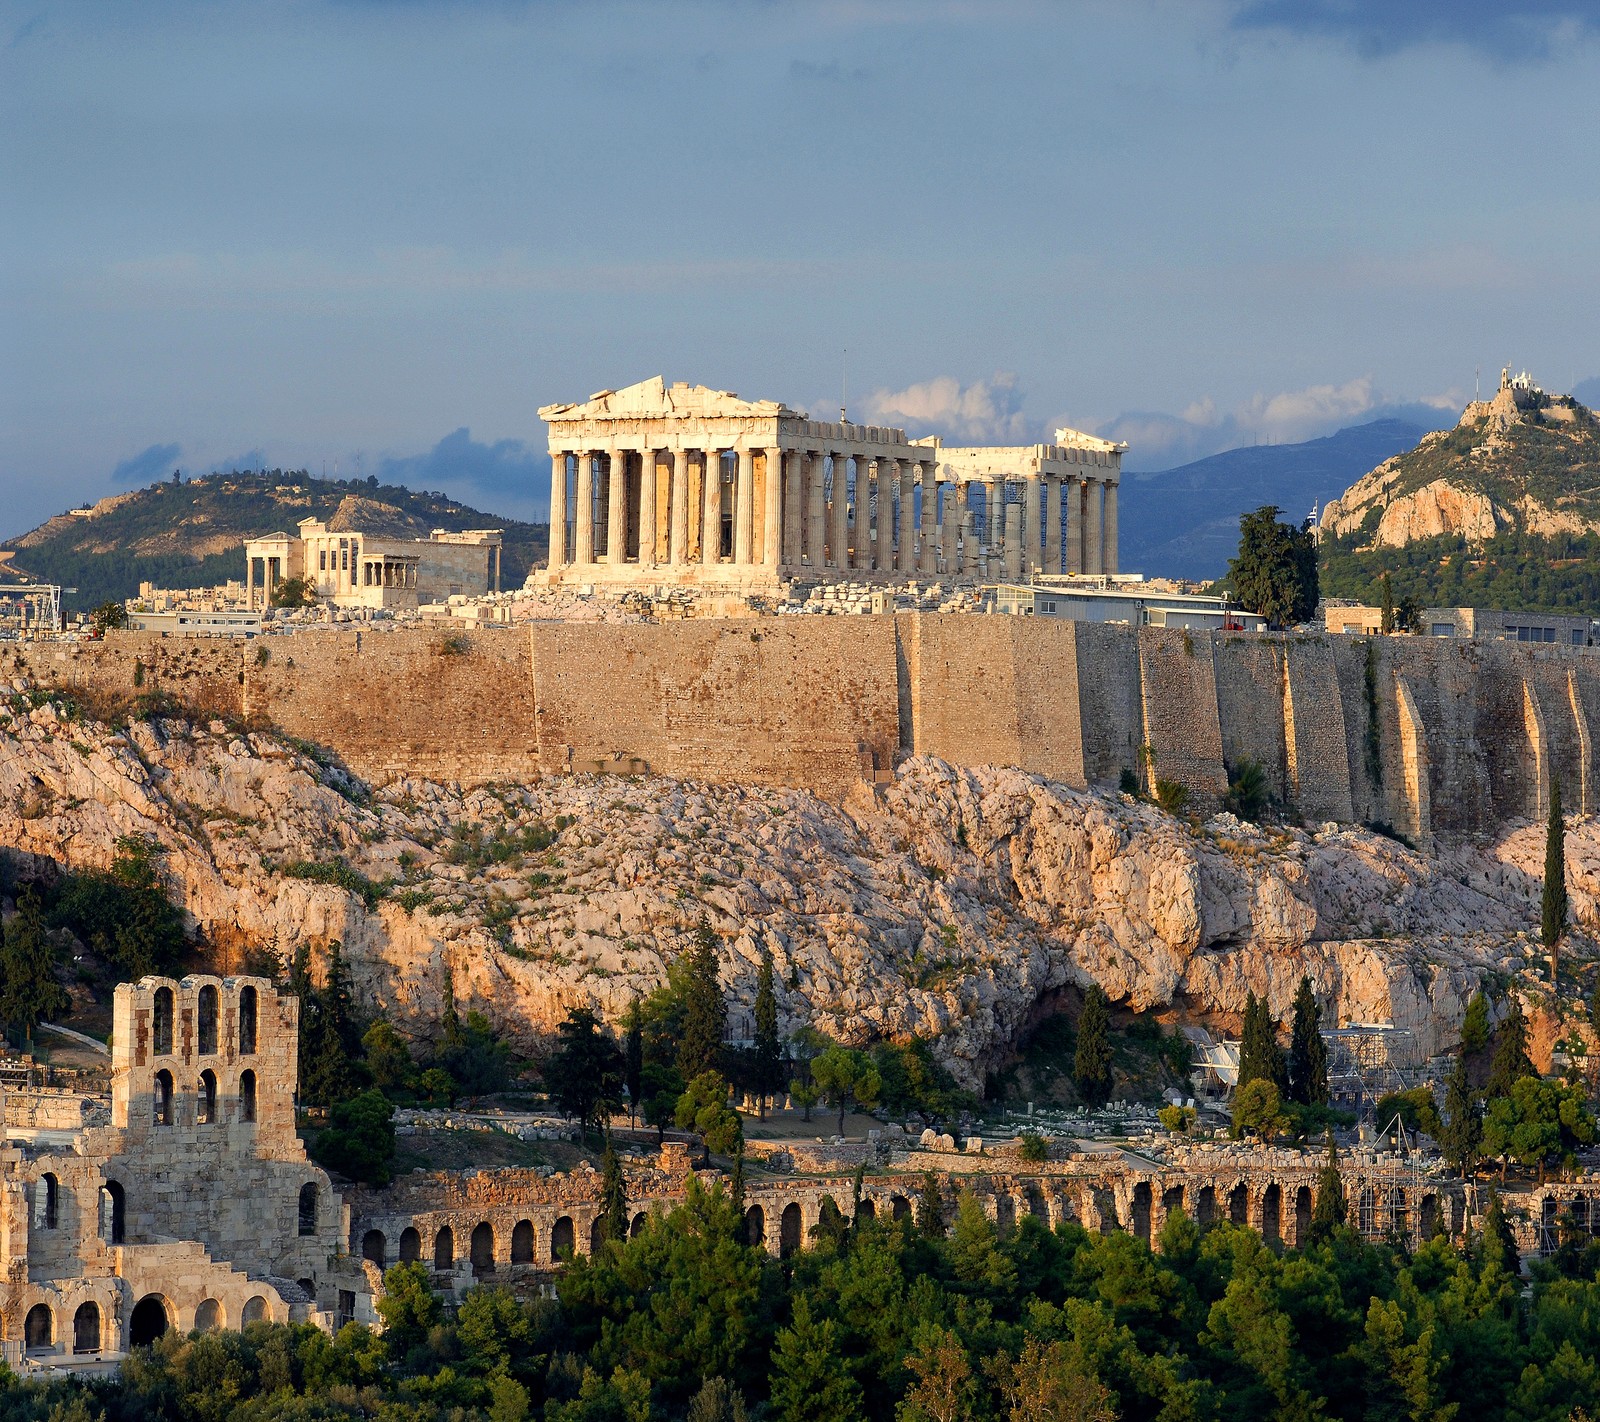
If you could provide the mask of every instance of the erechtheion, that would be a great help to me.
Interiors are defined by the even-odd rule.
[[[1117,570],[1117,500],[1122,446],[1071,430],[1058,430],[1053,445],[952,449],[933,436],[909,441],[903,429],[813,420],[777,401],[744,401],[733,394],[654,378],[620,390],[599,392],[584,403],[544,406],[552,465],[549,582],[578,585],[683,585],[742,591],[776,590],[793,581],[942,579],[1019,580],[1041,573],[1104,574]]]

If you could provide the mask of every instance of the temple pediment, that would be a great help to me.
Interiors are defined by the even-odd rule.
[[[669,385],[659,376],[620,389],[597,392],[584,402],[552,405],[539,409],[540,418],[550,422],[592,420],[688,417],[693,418],[805,418],[802,414],[777,401],[747,401],[730,392],[680,383]]]

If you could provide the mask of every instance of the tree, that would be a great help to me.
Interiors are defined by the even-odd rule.
[[[268,597],[269,606],[275,609],[293,609],[315,606],[317,599],[316,586],[310,578],[291,577],[280,580],[271,587]]]
[[[1447,1164],[1464,1175],[1476,1161],[1482,1134],[1482,1122],[1479,1101],[1470,1084],[1464,1054],[1456,1054],[1446,1085],[1443,1128],[1439,1143]]]
[[[375,1086],[387,1093],[410,1092],[417,1075],[408,1046],[397,1030],[386,1018],[377,1017],[363,1034],[361,1046],[366,1065]]]
[[[403,1363],[426,1344],[429,1334],[443,1319],[442,1301],[432,1287],[429,1271],[423,1263],[414,1261],[391,1266],[383,1276],[384,1292],[375,1306],[384,1323],[384,1342],[393,1360]]]
[[[1381,594],[1380,623],[1380,634],[1386,636],[1391,635],[1395,629],[1395,611],[1392,584],[1389,572],[1385,570],[1380,578]]]
[[[624,1068],[624,1082],[629,1098],[630,1124],[637,1122],[642,1100],[644,1058],[643,1051],[643,1020],[640,1002],[636,996],[630,1004],[625,1027]]]
[[[124,604],[108,600],[96,606],[90,613],[90,623],[92,635],[103,638],[109,630],[125,628],[128,623],[128,615]]]
[[[804,1295],[796,1301],[791,1325],[779,1332],[773,1352],[771,1375],[771,1414],[781,1422],[857,1422],[862,1416],[862,1392],[839,1345],[836,1325],[829,1319],[815,1320]]]
[[[1520,999],[1514,992],[1510,999],[1508,1011],[1496,1030],[1486,1094],[1490,1099],[1508,1096],[1517,1080],[1534,1073],[1533,1064],[1527,1052],[1528,1027]]]
[[[801,1078],[797,1078],[790,1082],[789,1094],[794,1103],[802,1108],[804,1121],[809,1122],[811,1118],[811,1111],[818,1101],[821,1094],[815,1085]]]
[[[715,1154],[731,1154],[741,1147],[743,1138],[742,1122],[737,1112],[728,1105],[729,1088],[725,1079],[715,1071],[705,1071],[691,1081],[676,1105],[674,1119],[679,1129],[693,1130],[701,1136],[707,1150]]]
[[[1079,1093],[1091,1105],[1102,1106],[1109,1097],[1112,1086],[1112,1051],[1109,1038],[1109,1020],[1108,1001],[1102,989],[1097,984],[1090,987],[1079,1019],[1077,1041],[1074,1058],[1074,1082]]]
[[[1287,1128],[1289,1123],[1282,1110],[1282,1102],[1276,1084],[1264,1078],[1258,1078],[1237,1089],[1234,1100],[1233,1117],[1235,1132],[1255,1136],[1266,1141]]]
[[[1481,990],[1474,994],[1468,1003],[1460,1031],[1460,1044],[1463,1051],[1469,1053],[1481,1051],[1488,1045],[1490,1034],[1489,1012],[1486,998]]]
[[[1549,809],[1545,853],[1544,877],[1541,905],[1541,942],[1549,957],[1552,987],[1557,985],[1558,948],[1567,926],[1568,902],[1565,874],[1564,847],[1564,824],[1559,780],[1552,775],[1550,780]]]
[[[36,891],[29,885],[18,895],[16,916],[0,937],[0,1017],[9,1029],[20,1031],[26,1043],[31,1046],[35,1029],[40,1022],[60,1016],[70,1008],[70,996],[56,980],[57,950],[45,925],[41,904]]]
[[[1311,1224],[1313,1240],[1325,1240],[1346,1218],[1346,1206],[1336,1144],[1330,1127],[1326,1135],[1327,1153],[1324,1165],[1319,1173]]]
[[[954,1333],[950,1329],[927,1326],[919,1331],[916,1349],[905,1359],[905,1365],[915,1379],[896,1411],[896,1422],[962,1422],[972,1416],[975,1388],[972,1370],[967,1353]]]
[[[846,1110],[851,1101],[867,1111],[876,1105],[881,1088],[881,1080],[870,1058],[864,1053],[835,1045],[830,1047],[811,1062],[812,1079],[838,1111],[838,1135],[844,1135]]]
[[[602,1177],[601,1200],[604,1238],[619,1241],[627,1238],[628,1225],[625,1186],[620,1163],[608,1130],[602,1162]]]
[[[646,1124],[656,1127],[658,1134],[658,1143],[663,1139],[665,1126],[673,1122],[678,1102],[685,1090],[685,1084],[674,1065],[647,1061],[641,1074],[642,1115]]]
[[[1530,1075],[1517,1078],[1509,1095],[1492,1100],[1483,1122],[1483,1146],[1486,1153],[1502,1160],[1502,1175],[1507,1157],[1526,1167],[1538,1166],[1542,1185],[1547,1165],[1595,1141],[1596,1123],[1587,1109],[1581,1089]]]
[[[317,1134],[313,1154],[320,1164],[353,1180],[381,1187],[390,1183],[396,1146],[396,1134],[393,1122],[393,1107],[381,1091],[369,1090],[349,1100],[339,1102],[332,1107],[327,1126]]]
[[[1291,1044],[1288,1066],[1290,1100],[1306,1105],[1326,1105],[1329,1099],[1326,1046],[1320,1032],[1321,1013],[1308,976],[1302,977],[1294,1002]]]
[[[1282,1096],[1289,1084],[1285,1058],[1277,1039],[1277,1026],[1266,1003],[1260,1000],[1248,992],[1241,1035],[1240,1060],[1237,1089],[1242,1091],[1250,1082],[1260,1079],[1270,1081]]]
[[[778,1014],[772,954],[769,948],[764,948],[758,978],[754,1009],[754,1073],[760,1119],[765,1120],[768,1096],[780,1090],[782,1083],[782,1048],[778,1028]]]
[[[1497,1190],[1490,1188],[1489,1203],[1484,1218],[1476,1250],[1480,1267],[1492,1263],[1498,1264],[1506,1273],[1514,1278],[1520,1273],[1520,1252],[1517,1247],[1514,1234],[1507,1219]]]
[[[748,1414],[742,1393],[721,1377],[713,1377],[706,1380],[691,1402],[684,1422],[748,1422]]]
[[[1317,550],[1308,522],[1298,527],[1277,522],[1282,509],[1268,505],[1241,516],[1239,551],[1229,566],[1227,581],[1244,607],[1264,617],[1277,630],[1313,617],[1319,598]]]
[[[320,991],[311,989],[302,1001],[301,1052],[302,1066],[301,1097],[310,1104],[328,1106],[351,1099],[367,1084],[368,1074],[360,1059],[360,1035],[354,1016],[348,973],[344,965],[341,944],[336,940],[330,942],[324,987]]]
[[[1046,1343],[1030,1334],[1015,1360],[1003,1354],[990,1368],[999,1387],[1008,1422],[1115,1422],[1116,1414],[1109,1391],[1101,1384],[1078,1346],[1058,1339]]]
[[[927,1239],[943,1239],[946,1229],[945,1213],[941,1181],[936,1171],[925,1171],[916,1208],[915,1219],[918,1231]]]
[[[726,1009],[718,974],[716,938],[707,919],[702,916],[695,930],[693,943],[687,955],[688,971],[682,1030],[677,1056],[677,1066],[686,1081],[692,1081],[703,1073],[721,1069],[726,1020]]]
[[[590,1007],[575,1007],[558,1029],[558,1047],[543,1069],[547,1090],[565,1114],[578,1120],[582,1133],[592,1124],[600,1124],[620,1110],[624,1068],[623,1056]]]

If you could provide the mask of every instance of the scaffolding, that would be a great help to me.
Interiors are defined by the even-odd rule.
[[[1435,1225],[1433,1219],[1411,1219],[1411,1202],[1416,1202],[1424,1215],[1426,1211],[1420,1188],[1423,1182],[1424,1157],[1413,1134],[1408,1133],[1398,1113],[1384,1127],[1380,1135],[1393,1140],[1392,1150],[1380,1148],[1375,1163],[1361,1173],[1355,1204],[1356,1225],[1362,1236],[1370,1241],[1406,1240],[1426,1238]]]
[[[19,637],[58,636],[61,631],[61,586],[48,584],[0,585],[0,634]]]
[[[1406,1089],[1414,1083],[1416,1046],[1414,1032],[1388,1024],[1354,1024],[1322,1033],[1327,1046],[1330,1097],[1333,1105],[1366,1115],[1383,1096]]]

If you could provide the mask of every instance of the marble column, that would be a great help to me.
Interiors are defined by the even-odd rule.
[[[566,564],[568,552],[565,545],[566,519],[567,456],[565,452],[551,455],[552,471],[550,510],[549,570],[557,573]]]
[[[594,486],[593,477],[594,455],[587,450],[576,453],[577,465],[575,496],[577,504],[575,519],[575,544],[574,563],[594,564]]]
[[[747,447],[737,450],[737,477],[734,510],[734,562],[741,566],[751,564],[754,527],[754,450]]]
[[[938,553],[935,542],[937,518],[938,488],[933,476],[931,465],[925,463],[915,466],[921,493],[919,570],[922,575],[930,577],[937,576],[938,568]]]
[[[1104,484],[1098,480],[1088,482],[1088,500],[1086,518],[1086,533],[1085,571],[1093,576],[1104,573],[1103,556],[1102,525],[1103,508],[1102,503]]]
[[[776,570],[783,556],[786,531],[785,470],[785,455],[781,449],[772,446],[765,451],[765,484],[764,514],[762,528],[762,562],[768,569]]]
[[[1024,481],[1024,502],[1022,506],[1022,543],[1020,563],[1022,578],[1031,580],[1032,574],[1042,566],[1041,537],[1042,532],[1041,501],[1042,490],[1040,478],[1030,477]]]
[[[689,498],[689,452],[681,447],[672,451],[673,465],[669,512],[670,526],[670,562],[676,567],[688,562]]]
[[[874,545],[874,560],[876,569],[881,572],[891,572],[895,569],[894,546],[896,489],[900,481],[900,461],[893,459],[881,459],[877,462],[875,479],[877,514]]]
[[[985,513],[986,535],[984,540],[992,554],[999,552],[1004,543],[1004,512],[1006,497],[1006,487],[1003,481],[988,480],[985,484]]]
[[[835,453],[832,457],[832,485],[831,490],[828,559],[830,565],[841,572],[849,569],[848,479],[848,458]]]
[[[964,496],[966,487],[962,485],[964,494],[959,507],[960,525],[960,537],[957,555],[957,570],[963,574],[977,570],[979,566],[979,550],[976,515]]]
[[[1104,487],[1104,528],[1102,558],[1104,571],[1109,575],[1119,572],[1118,555],[1118,483],[1107,482]]]
[[[901,461],[899,465],[899,487],[897,537],[894,565],[901,575],[914,575],[918,568],[915,509],[915,485],[918,465],[911,461]]]
[[[1050,476],[1046,483],[1044,572],[1053,576],[1062,572],[1062,480],[1056,476]]]
[[[857,571],[870,571],[872,566],[871,528],[873,475],[871,461],[858,457],[856,461],[856,474],[854,488],[854,510],[855,518],[852,540],[850,566]]]
[[[1023,505],[1008,502],[1005,507],[1004,523],[1005,529],[1005,546],[1001,563],[1006,579],[1011,582],[1017,582],[1025,577],[1028,564],[1028,550],[1026,546],[1026,524]]]
[[[783,498],[781,558],[785,567],[798,567],[801,563],[806,521],[805,486],[806,455],[799,451],[783,452],[779,462]]]
[[[1074,476],[1064,480],[1064,490],[1066,509],[1066,570],[1068,574],[1077,575],[1083,573],[1082,519],[1083,485],[1081,479]]]
[[[607,534],[607,563],[615,565],[627,562],[628,452],[624,449],[613,449],[610,454],[609,466]]]
[[[707,449],[704,453],[703,502],[703,524],[701,540],[701,560],[703,565],[714,566],[720,561],[721,537],[721,486],[720,451]]]
[[[806,523],[804,556],[811,570],[820,569],[826,565],[826,454],[810,450],[800,456],[805,471],[806,493]]]
[[[657,560],[657,451],[646,447],[641,454],[640,479],[640,534],[638,564],[642,568],[654,568]]]

